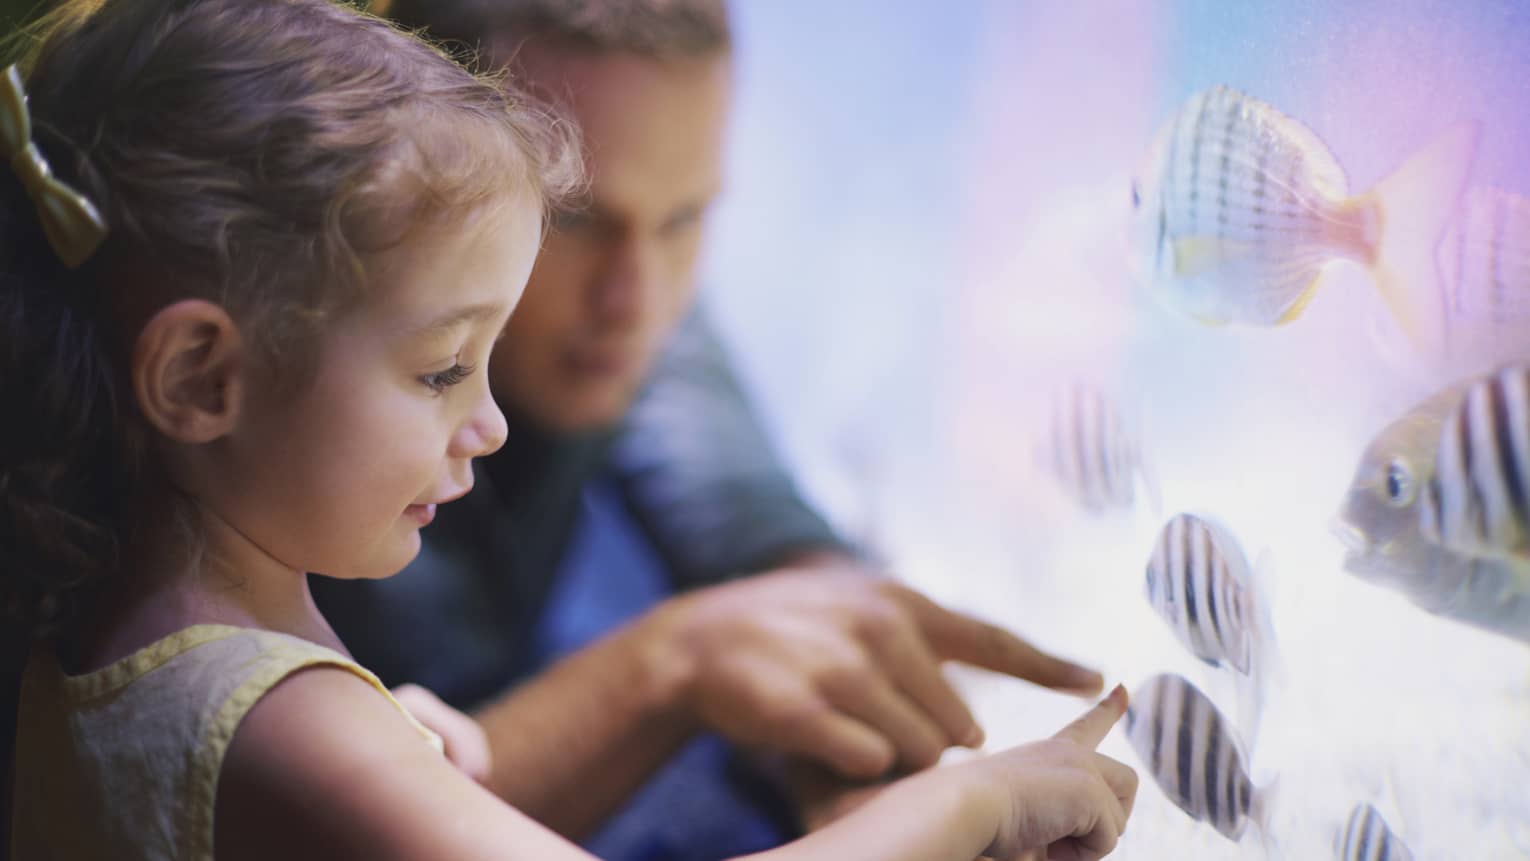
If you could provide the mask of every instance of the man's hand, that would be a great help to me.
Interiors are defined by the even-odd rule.
[[[740,744],[819,760],[849,779],[872,779],[893,769],[918,770],[934,764],[947,746],[978,746],[985,737],[966,706],[941,673],[941,662],[955,660],[1080,695],[1093,695],[1103,687],[1100,674],[1042,652],[1003,629],[941,607],[911,589],[845,564],[820,565],[759,575],[675,598],[644,621],[655,626],[663,646],[656,651],[672,676],[682,679],[682,698],[702,724]]]

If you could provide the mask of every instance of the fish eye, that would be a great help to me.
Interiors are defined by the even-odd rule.
[[[1408,506],[1412,503],[1416,495],[1416,485],[1406,462],[1401,459],[1395,459],[1389,464],[1385,480],[1385,489],[1388,503],[1399,508]]]
[[[1141,204],[1141,197],[1138,182],[1134,179],[1131,184],[1131,194],[1132,208],[1135,210],[1140,208]]]

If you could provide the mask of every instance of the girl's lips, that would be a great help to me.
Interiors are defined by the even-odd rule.
[[[437,502],[422,504],[412,504],[406,507],[405,515],[416,520],[422,525],[428,525],[434,518],[438,506],[464,497],[473,488],[470,481],[465,487],[446,498]]]

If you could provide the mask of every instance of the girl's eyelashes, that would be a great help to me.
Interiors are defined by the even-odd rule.
[[[475,365],[465,365],[460,362],[443,371],[427,375],[421,378],[422,382],[435,393],[439,394],[465,380],[475,369]]]

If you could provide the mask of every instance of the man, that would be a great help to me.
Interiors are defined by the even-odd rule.
[[[511,426],[505,449],[481,463],[474,492],[440,512],[417,563],[390,580],[367,583],[314,582],[320,605],[357,657],[390,684],[419,683],[473,714],[489,735],[494,761],[486,783],[509,802],[566,834],[585,838],[676,756],[635,806],[594,839],[606,858],[702,858],[758,850],[782,840],[794,826],[759,814],[771,806],[754,770],[705,734],[819,763],[835,774],[859,780],[930,766],[947,746],[980,743],[982,732],[938,670],[941,660],[956,659],[1085,694],[1101,687],[1098,675],[1040,653],[1010,634],[953,613],[868,571],[800,497],[772,452],[696,302],[694,273],[706,212],[722,183],[723,134],[730,95],[730,41],[723,0],[395,0],[394,17],[437,38],[478,48],[491,68],[509,67],[517,80],[566,108],[583,133],[590,174],[589,195],[556,216],[524,297],[490,363],[491,384]]]

